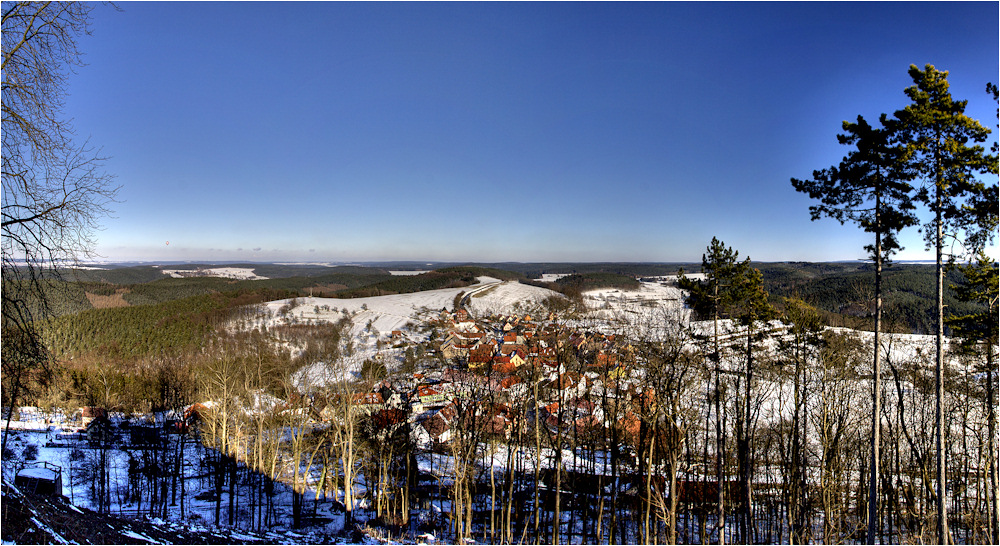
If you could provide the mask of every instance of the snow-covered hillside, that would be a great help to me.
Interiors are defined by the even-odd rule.
[[[456,296],[463,293],[468,310],[477,315],[507,312],[539,305],[546,298],[560,295],[553,291],[511,281],[504,282],[490,277],[479,277],[479,283],[470,287],[442,289],[412,293],[349,299],[311,297],[295,298],[293,307],[288,306],[294,301],[289,299],[273,301],[264,305],[271,316],[263,326],[272,326],[287,320],[302,322],[335,322],[344,316],[345,312],[352,317],[353,324],[352,335],[366,337],[372,328],[385,336],[396,330],[409,330],[408,325],[417,325],[444,309],[451,310]]]
[[[471,292],[466,302],[466,309],[476,316],[484,316],[515,313],[516,312],[533,312],[542,305],[543,301],[551,297],[564,297],[560,294],[551,290],[524,284],[514,281],[508,281],[476,291]]]
[[[194,270],[163,269],[162,273],[173,278],[208,277],[219,277],[240,280],[266,280],[267,277],[256,275],[253,268],[244,268],[225,267],[221,268],[194,269]]]

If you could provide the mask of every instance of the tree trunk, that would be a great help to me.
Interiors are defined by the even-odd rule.
[[[989,490],[988,494],[990,509],[989,517],[992,534],[990,539],[993,544],[1000,544],[1000,529],[998,525],[1000,521],[1000,498],[1000,484],[998,484],[997,459],[997,427],[996,408],[997,404],[993,378],[994,365],[992,345],[989,341],[985,343],[987,352],[987,365],[986,369],[987,377],[987,410],[988,442]]]
[[[880,196],[876,193],[876,236],[875,257],[876,267],[875,290],[876,307],[875,314],[872,401],[871,458],[870,462],[869,477],[867,544],[875,544],[878,515],[878,484],[880,472],[881,423],[880,419],[881,409],[880,336],[882,312],[881,284],[882,270],[882,245],[881,234],[879,230],[880,210]]]
[[[940,182],[937,187],[936,226],[936,285],[937,313],[935,387],[936,391],[935,414],[937,486],[937,540],[939,544],[950,544],[947,517],[946,492],[946,472],[944,426],[944,356],[943,352],[944,328],[943,282],[944,277],[943,258],[943,243],[942,191]]]
[[[716,462],[718,492],[717,507],[717,520],[716,524],[718,537],[718,545],[725,546],[725,478],[724,474],[725,466],[725,447],[726,439],[721,409],[721,398],[722,398],[719,339],[718,284],[717,279],[713,286],[715,301],[713,316],[714,334],[713,338],[714,346],[714,352],[713,356],[715,377],[716,443],[717,443]]]

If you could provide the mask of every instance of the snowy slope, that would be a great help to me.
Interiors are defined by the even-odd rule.
[[[213,268],[189,270],[163,269],[162,273],[173,278],[208,277],[219,277],[240,280],[266,280],[268,277],[259,276],[254,273],[254,269],[250,268],[243,268],[226,267],[222,268]]]
[[[557,292],[547,289],[524,284],[514,281],[508,281],[470,294],[465,307],[475,316],[484,316],[515,313],[521,311],[530,312],[541,306],[543,301],[551,297],[564,297]]]
[[[452,310],[454,298],[460,293],[486,288],[501,283],[497,278],[479,277],[479,284],[472,287],[443,289],[412,293],[349,299],[311,297],[295,298],[296,305],[289,310],[286,316],[300,322],[335,322],[343,317],[345,311],[352,316],[353,326],[352,335],[364,337],[367,333],[367,325],[370,321],[373,327],[383,334],[388,334],[395,330],[403,330],[408,323],[419,321],[444,309]],[[271,315],[267,326],[278,324],[284,319],[278,312],[292,301],[287,299],[274,301],[265,304]]]
[[[625,327],[630,329],[636,325],[646,327],[669,320],[685,323],[690,319],[690,311],[684,306],[683,291],[675,286],[675,276],[666,276],[652,282],[641,282],[639,289],[631,290],[612,288],[592,290],[583,293],[588,312],[578,321],[574,321],[574,326],[609,333]]]
[[[288,310],[284,319],[278,312],[292,300],[278,300],[265,304],[271,316],[268,320],[267,327],[287,319],[302,322],[334,322],[343,317],[345,311],[351,316],[354,324],[352,334],[357,337],[365,337],[369,334],[368,323],[382,335],[387,335],[394,330],[407,330],[407,324],[417,324],[438,313],[443,309],[452,310],[455,297],[460,293],[465,293],[467,309],[477,316],[526,310],[535,307],[548,297],[560,296],[557,292],[512,281],[505,282],[491,277],[479,277],[479,284],[463,288],[442,289],[413,293],[350,299],[307,297],[295,299],[296,305]]]

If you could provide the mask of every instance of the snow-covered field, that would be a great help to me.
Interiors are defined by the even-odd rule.
[[[609,333],[625,324],[647,324],[661,322],[665,319],[679,320],[685,323],[690,319],[690,311],[684,307],[683,291],[676,286],[676,276],[663,276],[651,282],[642,282],[637,290],[625,290],[614,288],[601,289],[584,292],[584,301],[589,311],[579,322],[578,326]],[[696,274],[689,277],[697,278],[702,274]]]
[[[554,282],[562,278],[572,275],[568,273],[553,274],[549,273],[543,273],[540,278],[534,279],[535,280],[545,282]]]
[[[476,317],[523,312],[537,312],[546,298],[563,296],[554,291],[512,281],[503,281],[489,277],[479,277],[479,283],[470,287],[442,289],[413,293],[350,299],[304,297],[272,301],[264,304],[269,318],[256,326],[268,327],[285,322],[311,323],[336,322],[346,314],[350,316],[353,323],[352,334],[362,340],[370,336],[372,328],[385,337],[395,330],[406,331],[437,315],[442,310],[452,310],[455,297],[464,292],[465,307]],[[683,309],[682,291],[675,286],[675,277],[663,277],[654,282],[643,282],[638,290],[603,289],[584,293],[585,302],[590,310],[589,317],[593,322],[604,322],[620,318],[625,314],[635,314],[639,309],[668,311],[672,314]]]
[[[254,269],[250,268],[243,268],[223,267],[221,268],[215,268],[188,270],[168,269],[162,270],[162,273],[174,278],[205,277],[219,277],[240,280],[266,280],[268,277],[259,276],[254,273]]]
[[[520,312],[532,312],[541,306],[543,301],[551,297],[563,297],[558,293],[547,289],[524,284],[514,281],[508,281],[495,286],[471,293],[465,306],[474,316],[484,316],[515,313]]]
[[[294,306],[288,307],[293,303],[292,299],[277,300],[264,304],[270,316],[263,326],[268,327],[290,320],[302,323],[335,322],[341,319],[345,312],[352,317],[353,324],[352,333],[355,337],[367,337],[370,331],[369,324],[381,334],[389,335],[393,330],[404,330],[408,324],[417,322],[438,313],[443,309],[451,310],[454,298],[461,292],[467,293],[499,284],[500,280],[481,276],[479,284],[472,287],[434,290],[414,293],[347,299],[308,297],[294,298]]]

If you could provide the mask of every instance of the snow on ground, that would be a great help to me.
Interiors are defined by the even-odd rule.
[[[204,277],[220,277],[241,280],[266,280],[268,277],[259,276],[254,273],[254,269],[250,268],[243,268],[223,267],[221,268],[213,268],[189,270],[167,269],[162,270],[162,273],[175,278]]]
[[[429,272],[429,270],[390,270],[389,273],[395,276],[413,276]]]
[[[29,408],[22,408],[21,415],[32,419],[20,422],[22,426],[12,428],[7,446],[11,456],[5,457],[2,469],[5,481],[14,483],[14,476],[27,464],[29,473],[40,474],[47,469],[30,467],[33,461],[42,461],[59,466],[62,473],[62,493],[70,503],[73,510],[80,511],[76,506],[98,511],[94,493],[96,468],[100,468],[102,453],[84,440],[60,435],[76,431],[76,426],[54,424],[41,428],[46,423],[35,420]],[[180,505],[171,503],[167,508],[167,521],[155,517],[151,522],[188,531],[211,533],[220,538],[260,540],[250,535],[243,535],[225,528],[224,518],[220,528],[213,525],[215,502],[209,498],[197,499],[198,494],[213,490],[213,485],[205,471],[205,463],[209,450],[193,440],[185,439],[183,452],[178,449],[179,436],[170,434],[168,452],[179,454],[184,468],[184,485],[179,494],[184,497]],[[328,519],[330,523],[294,533],[290,530],[292,492],[285,483],[275,488],[275,502],[278,522],[269,531],[268,537],[272,543],[330,543],[328,534],[340,531],[344,525],[343,514],[328,502],[319,503],[317,515]],[[103,454],[108,468],[109,513],[116,516],[135,517],[146,514],[148,509],[126,493],[130,490],[130,463],[143,450],[122,442],[108,447]],[[123,534],[140,542],[157,543],[151,537],[124,529]],[[249,489],[244,489],[238,495],[238,503],[245,506]],[[316,487],[306,486],[307,499],[316,499]],[[228,489],[222,493],[221,506],[228,505]],[[241,515],[237,528],[246,526],[245,515]],[[363,522],[366,514],[360,512],[355,515]],[[282,475],[286,477],[291,470],[285,467]],[[309,502],[310,509],[317,504]]]
[[[282,323],[334,323],[348,315],[352,322],[350,336],[354,343],[352,353],[345,368],[335,370],[323,363],[316,363],[299,370],[294,378],[297,385],[325,385],[337,381],[346,373],[358,371],[365,360],[380,354],[384,357],[399,357],[399,351],[378,344],[396,331],[401,331],[407,338],[414,339],[421,335],[414,331],[416,327],[432,318],[436,318],[442,309],[452,310],[456,296],[464,294],[468,310],[478,316],[534,310],[546,298],[560,295],[553,291],[511,281],[503,281],[490,277],[478,277],[479,283],[470,287],[443,289],[404,294],[348,299],[305,297],[273,301],[265,304],[265,320],[254,325],[269,328]]]
[[[571,275],[570,273],[561,273],[557,274],[547,273],[543,273],[540,278],[533,280],[544,282],[554,282],[564,277]]]
[[[380,347],[380,342],[397,330],[412,338],[418,335],[412,328],[438,315],[442,309],[451,310],[456,296],[461,293],[471,294],[498,285],[503,281],[489,277],[480,277],[478,284],[471,287],[442,289],[412,293],[349,299],[303,297],[273,301],[265,304],[265,317],[262,322],[252,325],[268,328],[281,324],[335,323],[346,316],[352,320],[350,336],[353,342],[353,351],[344,368],[334,369],[321,362],[313,364],[298,371],[293,379],[300,388],[310,385],[322,385],[337,381],[346,373],[357,372],[364,361],[379,354],[393,354],[397,351]]]
[[[409,323],[418,321],[428,313],[436,313],[443,309],[452,310],[454,298],[461,292],[467,293],[501,283],[497,278],[479,277],[479,284],[472,287],[443,289],[412,293],[349,299],[305,297],[273,301],[264,304],[271,317],[264,326],[270,327],[290,319],[301,323],[316,322],[335,322],[341,319],[345,312],[352,316],[353,326],[351,333],[356,337],[365,337],[370,334],[369,324],[381,334],[388,335],[394,330],[403,330]],[[290,308],[285,308],[294,300],[295,305]],[[283,307],[286,312],[281,314]]]
[[[589,313],[575,325],[600,331],[620,326],[624,323],[632,325],[661,322],[667,317],[687,323],[691,312],[685,308],[682,290],[676,286],[676,276],[663,276],[654,281],[641,282],[639,288],[634,290],[626,290],[615,288],[609,288],[586,291],[583,295]]]
[[[443,309],[452,310],[455,297],[460,293],[465,293],[467,307],[475,315],[510,312],[519,305],[522,309],[539,304],[545,299],[559,293],[553,291],[511,281],[506,282],[490,277],[478,277],[479,283],[470,287],[443,289],[412,293],[349,299],[310,297],[295,298],[293,308],[286,307],[293,301],[288,299],[269,302],[265,305],[271,316],[264,325],[269,327],[287,320],[292,320],[303,323],[314,322],[335,322],[343,317],[345,312],[351,316],[353,321],[352,336],[364,338],[371,335],[371,329],[377,330],[382,337],[388,335],[394,330],[407,330],[410,324],[416,325]]]
[[[466,304],[467,309],[475,316],[485,316],[511,313],[521,311],[529,312],[536,308],[540,307],[543,301],[551,297],[562,297],[558,292],[513,281],[508,281],[490,288],[471,293]]]

